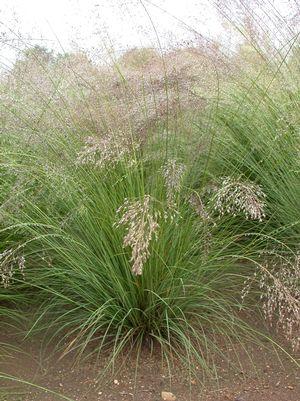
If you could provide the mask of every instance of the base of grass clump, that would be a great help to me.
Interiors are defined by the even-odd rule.
[[[121,228],[110,229],[109,235],[98,227],[90,231],[85,225],[92,223],[85,218],[72,231],[72,225],[59,234],[49,233],[35,240],[46,241],[43,246],[52,252],[51,266],[42,265],[27,272],[26,281],[37,288],[36,296],[40,306],[32,331],[39,330],[47,333],[45,337],[54,339],[63,356],[76,351],[79,361],[86,353],[100,356],[102,352],[111,354],[107,369],[115,364],[117,357],[132,350],[142,357],[144,346],[158,349],[170,366],[172,359],[180,360],[191,372],[198,365],[205,374],[215,374],[213,360],[220,352],[214,338],[225,335],[231,342],[246,337],[257,337],[248,325],[238,318],[240,291],[245,278],[239,272],[240,267],[237,263],[237,255],[231,255],[234,239],[225,237],[211,242],[208,253],[201,250],[207,238],[199,229],[197,218],[193,216],[171,224],[163,219],[160,223],[160,239],[151,241],[151,250],[139,276],[132,272],[130,249],[123,248]],[[97,222],[97,208],[91,214]],[[98,236],[87,236],[98,231]],[[113,241],[109,236],[116,235]]]
[[[63,355],[61,351],[56,349],[56,342],[46,345],[43,337],[37,335],[22,342],[22,352],[14,353],[10,366],[9,373],[15,377],[21,376],[24,381],[34,382],[37,386],[28,386],[20,382],[15,384],[0,378],[2,389],[7,388],[6,394],[9,400],[52,401],[61,399],[55,392],[75,401],[79,397],[94,401],[113,397],[119,401],[127,395],[137,400],[142,399],[149,401],[160,398],[162,391],[171,391],[178,399],[195,401],[199,396],[206,401],[216,400],[221,401],[226,394],[233,397],[243,393],[254,400],[260,394],[265,400],[278,399],[287,392],[287,384],[291,387],[288,391],[289,400],[297,401],[298,386],[296,369],[278,349],[272,349],[269,342],[240,337],[214,333],[206,330],[205,334],[208,338],[213,339],[215,351],[209,355],[212,368],[210,377],[195,358],[191,357],[188,365],[184,365],[175,353],[168,355],[168,360],[164,357],[160,346],[147,341],[143,344],[133,342],[127,345],[111,363],[111,347],[104,348],[99,355],[90,355],[97,345],[91,342],[80,358],[76,358],[76,351]],[[244,312],[240,315],[253,327],[257,327],[257,332],[266,333],[260,318],[249,311],[247,316]],[[8,385],[13,386],[21,396],[14,397],[9,391]],[[0,362],[0,370],[8,372],[7,365]],[[38,386],[54,391],[48,393]],[[20,341],[14,337],[11,342]]]

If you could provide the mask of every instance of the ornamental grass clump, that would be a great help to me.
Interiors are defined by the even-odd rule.
[[[65,160],[63,174],[63,192],[56,189],[60,181],[56,174],[45,173],[45,153],[36,153],[34,166],[30,166],[31,155],[23,155],[22,165],[27,166],[29,177],[34,177],[38,198],[28,198],[25,190],[19,196],[24,206],[18,215],[16,223],[26,239],[24,245],[26,252],[26,285],[35,289],[35,300],[39,305],[36,319],[31,332],[41,331],[49,338],[56,338],[58,347],[64,355],[75,350],[79,358],[87,350],[96,355],[101,355],[101,351],[108,350],[111,358],[107,366],[112,366],[118,355],[125,350],[137,351],[140,357],[144,344],[157,345],[169,364],[175,355],[192,370],[195,363],[202,366],[204,371],[212,373],[213,359],[211,350],[221,352],[215,344],[213,337],[218,333],[238,339],[243,332],[247,336],[251,331],[237,316],[237,295],[243,279],[237,272],[237,256],[243,257],[242,249],[234,247],[236,231],[229,232],[226,228],[226,219],[210,217],[209,224],[193,211],[186,195],[190,191],[184,173],[189,171],[176,161],[167,162],[168,170],[164,161],[144,161],[143,154],[134,165],[122,161],[97,166],[93,163],[73,165],[72,158]],[[48,155],[54,168],[62,165],[61,154],[77,155],[78,139],[70,137],[67,143],[61,141],[60,152],[55,160],[55,152]],[[170,213],[169,205],[172,190],[175,195],[176,209],[180,218],[164,218]],[[138,154],[128,154],[128,159],[138,158]]]
[[[272,92],[269,84],[259,88],[257,80],[252,80],[250,88],[239,93],[218,80],[226,75],[215,70],[215,97],[203,92],[202,79],[190,79],[195,52],[188,50],[179,53],[194,56],[172,75],[176,51],[165,55],[171,63],[162,63],[163,53],[154,63],[155,70],[145,82],[141,71],[151,70],[151,61],[140,69],[124,75],[119,67],[117,76],[109,69],[98,67],[85,57],[69,55],[60,80],[55,57],[47,64],[51,73],[38,91],[24,91],[16,104],[14,97],[18,85],[12,84],[12,95],[4,108],[24,116],[25,132],[16,119],[8,119],[4,130],[11,147],[5,149],[1,158],[1,194],[1,238],[6,250],[0,256],[1,282],[6,288],[14,277],[15,266],[23,272],[25,259],[14,255],[15,244],[22,243],[26,257],[26,281],[19,280],[30,295],[36,313],[29,335],[40,330],[51,342],[55,337],[62,356],[74,351],[78,356],[94,354],[100,357],[103,350],[110,352],[109,366],[113,366],[119,353],[134,351],[141,357],[144,345],[157,346],[169,365],[179,357],[191,370],[197,366],[210,373],[217,355],[221,354],[217,340],[220,336],[230,343],[239,343],[242,336],[258,337],[258,333],[240,318],[241,294],[245,278],[251,275],[259,259],[263,272],[257,286],[261,294],[261,304],[267,318],[273,321],[279,315],[279,324],[297,348],[298,261],[292,269],[286,264],[268,265],[267,257],[262,262],[260,251],[271,236],[292,246],[299,243],[299,137],[298,116],[299,93],[293,90],[282,96]],[[12,171],[27,178],[16,186],[17,196],[12,195],[7,180]],[[72,66],[72,60],[85,69],[77,82],[73,73],[70,81],[66,77]],[[7,206],[7,200],[18,203],[18,210]],[[32,75],[38,79],[43,71],[32,69]]]

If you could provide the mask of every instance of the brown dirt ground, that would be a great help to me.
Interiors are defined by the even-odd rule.
[[[127,358],[125,365],[118,369],[121,362],[117,364],[114,374],[109,375],[105,382],[99,380],[99,372],[107,360],[104,356],[97,364],[89,358],[78,365],[74,365],[74,358],[70,355],[60,360],[52,348],[48,346],[47,351],[43,351],[42,341],[35,338],[30,340],[22,341],[10,331],[6,332],[2,331],[0,341],[8,343],[18,348],[9,350],[10,355],[0,360],[0,371],[29,381],[69,397],[75,401],[161,401],[161,391],[171,391],[176,397],[176,401],[300,401],[300,369],[286,357],[278,354],[273,350],[253,344],[246,347],[236,346],[227,349],[226,354],[230,360],[239,360],[239,367],[235,369],[230,368],[227,361],[220,359],[218,363],[219,379],[206,381],[204,386],[199,385],[194,378],[190,378],[187,371],[175,367],[171,377],[163,367],[158,353],[150,354],[149,350],[144,350],[137,374],[135,368],[135,357]],[[61,398],[51,393],[28,387],[24,388],[6,380],[0,380],[0,401],[57,401]],[[15,390],[16,395],[7,395],[7,391]],[[199,377],[201,371],[199,367]]]

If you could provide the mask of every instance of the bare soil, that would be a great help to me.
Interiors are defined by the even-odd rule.
[[[60,353],[54,351],[54,347],[45,347],[42,340],[37,338],[23,341],[11,331],[1,332],[0,343],[5,342],[16,348],[8,350],[8,354],[0,360],[0,371],[13,376],[18,377],[68,397],[75,401],[162,401],[161,392],[166,391],[172,392],[176,397],[176,401],[300,401],[300,369],[283,353],[278,354],[275,350],[252,344],[244,347],[239,344],[226,349],[226,356],[230,360],[236,362],[236,368],[232,368],[224,358],[218,361],[219,380],[207,380],[203,386],[197,381],[202,375],[199,367],[199,377],[190,377],[187,371],[181,368],[176,362],[171,377],[166,368],[162,366],[161,359],[158,352],[150,353],[148,349],[143,350],[138,370],[136,372],[136,360],[134,356],[128,357],[122,366],[122,358],[116,362],[115,373],[107,376],[105,381],[99,378],[99,374],[107,362],[106,356],[101,357],[97,362],[91,358],[82,361],[78,364],[74,364],[74,356],[69,355],[59,360]],[[0,379],[0,401],[57,401],[61,399],[53,393],[42,391],[36,388],[17,384],[11,381]]]

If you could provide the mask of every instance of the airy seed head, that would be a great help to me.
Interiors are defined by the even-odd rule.
[[[236,216],[239,212],[245,214],[246,219],[262,221],[265,216],[265,195],[260,186],[248,181],[243,181],[229,177],[222,178],[221,187],[217,190],[214,202],[214,207],[222,216],[226,213]]]
[[[150,255],[150,250],[149,248],[151,240],[153,236],[157,238],[157,233],[159,226],[157,221],[160,216],[159,212],[152,212],[152,204],[153,200],[150,195],[145,195],[143,200],[141,200],[130,202],[126,199],[124,203],[117,211],[117,213],[122,215],[116,225],[121,226],[122,225],[126,227],[127,233],[124,237],[123,242],[124,247],[130,246],[132,250],[132,255],[130,260],[132,264],[132,271],[134,275],[141,275],[143,271],[143,267]]]

